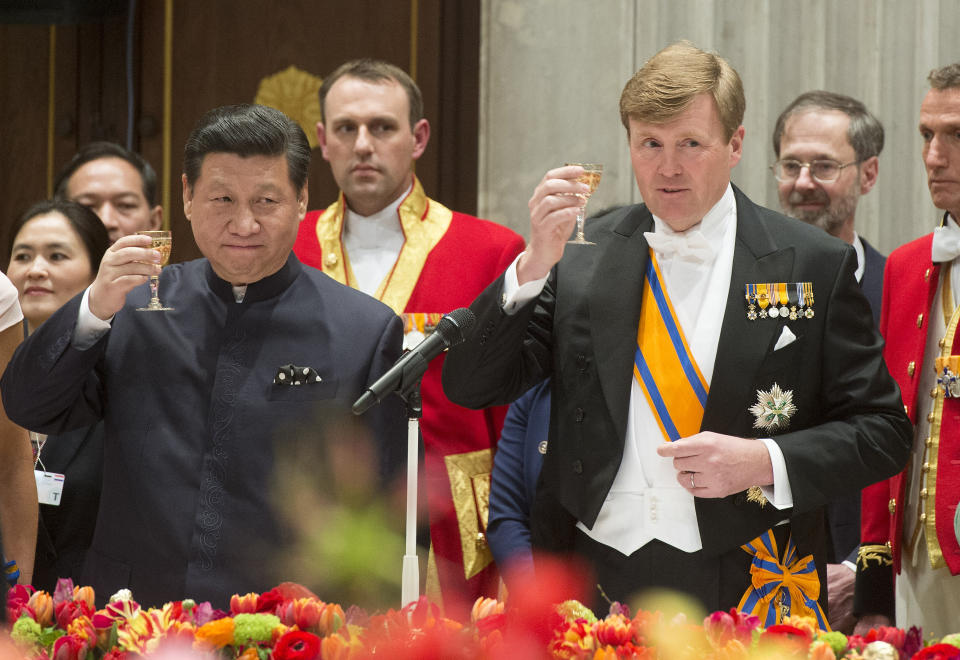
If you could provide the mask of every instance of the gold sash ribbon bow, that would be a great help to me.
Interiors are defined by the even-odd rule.
[[[820,583],[812,554],[799,559],[792,537],[788,539],[782,562],[779,558],[776,540],[771,529],[741,548],[753,556],[750,572],[752,585],[745,591],[737,610],[758,616],[765,627],[781,623],[786,616],[792,615],[807,616],[815,618],[821,630],[830,631],[826,617],[817,600],[820,593]]]

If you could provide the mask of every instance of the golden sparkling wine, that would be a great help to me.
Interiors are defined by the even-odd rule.
[[[159,230],[155,231],[141,231],[136,233],[151,237],[151,248],[160,252],[161,256],[160,266],[164,266],[168,263],[172,247],[172,233],[168,230]],[[148,305],[144,307],[137,308],[137,311],[173,311],[172,307],[164,306],[159,299],[159,275],[152,275],[150,279],[151,299]]]
[[[155,238],[152,239],[151,248],[160,252],[161,254],[161,259],[160,263],[163,267],[168,264],[170,255],[171,254],[172,244],[170,237]]]
[[[598,163],[583,163],[567,162],[566,166],[575,165],[579,166],[584,169],[584,174],[577,178],[578,181],[589,186],[591,192],[583,194],[576,194],[584,200],[584,204],[578,211],[576,229],[576,237],[567,242],[568,244],[591,245],[595,243],[585,240],[584,233],[585,210],[587,201],[599,185],[602,175],[603,169],[603,165]]]

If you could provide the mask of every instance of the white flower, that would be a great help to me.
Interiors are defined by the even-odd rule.
[[[109,600],[109,602],[124,601],[128,601],[132,600],[132,592],[128,589],[121,589],[113,595]]]
[[[756,417],[753,427],[768,430],[786,428],[789,424],[789,419],[798,411],[792,400],[792,390],[783,391],[775,382],[769,392],[757,391],[757,403],[750,407],[749,411]]]

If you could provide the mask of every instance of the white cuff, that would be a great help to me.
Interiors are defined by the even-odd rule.
[[[518,283],[517,268],[518,261],[525,254],[521,252],[505,272],[503,290],[501,294],[501,306],[505,314],[511,315],[522,306],[539,295],[548,279],[549,275],[537,280],[533,280],[522,285]]]
[[[761,490],[769,502],[777,509],[785,509],[793,506],[792,492],[784,458],[780,447],[771,438],[760,438],[766,447],[771,460],[774,476],[773,486],[762,486]]]
[[[79,309],[77,321],[72,340],[74,347],[78,350],[86,350],[92,346],[105,334],[110,330],[113,317],[105,321],[98,318],[89,309],[89,296],[90,286],[84,292]]]

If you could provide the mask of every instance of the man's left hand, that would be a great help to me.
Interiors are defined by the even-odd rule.
[[[852,634],[856,620],[853,614],[853,606],[855,577],[856,573],[847,566],[842,564],[827,564],[827,585],[829,622],[832,629],[848,635]]]
[[[765,486],[773,484],[773,468],[767,448],[759,441],[705,431],[673,442],[665,442],[656,449],[660,456],[673,458],[673,465],[677,472],[678,483],[697,497],[720,498],[743,491],[753,486]]]

